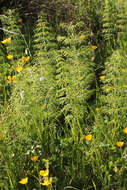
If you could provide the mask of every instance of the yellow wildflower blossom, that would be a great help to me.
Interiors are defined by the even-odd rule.
[[[100,80],[104,80],[105,76],[100,76],[100,78],[99,76]]]
[[[21,184],[27,184],[28,182],[28,177],[24,178],[23,178],[18,182]]]
[[[100,111],[102,109],[97,107],[96,110],[96,111]]]
[[[23,71],[22,70],[22,66],[18,66],[20,67],[16,67],[16,71],[19,72]]]
[[[124,144],[125,143],[121,141],[117,141],[119,142],[116,142],[116,144],[118,147],[122,147]]]
[[[20,18],[19,20],[18,18],[18,23],[22,23],[22,18]]]
[[[23,57],[18,60],[23,62],[21,63],[24,64],[30,60],[30,56],[24,57],[23,55]]]
[[[92,139],[92,135],[90,134],[88,135],[86,135],[85,138],[86,141],[91,141]]]
[[[11,37],[10,36],[7,40],[7,42],[10,42],[11,41]]]
[[[25,61],[25,57],[24,56],[17,61]]]
[[[1,41],[2,44],[8,43],[7,42],[6,38],[5,40]]]
[[[30,56],[27,56],[25,60],[26,62],[30,60]]]
[[[97,49],[97,46],[93,45],[92,44],[92,48],[93,50]]]
[[[7,58],[8,59],[10,60],[13,59],[13,55],[8,55]]]
[[[122,69],[123,74],[124,73],[127,72],[127,69]]]
[[[10,83],[15,81],[16,80],[16,76],[11,76],[13,77],[9,76],[8,77],[8,82]]]
[[[108,92],[110,91],[110,88],[106,88],[105,91]]]
[[[32,156],[31,159],[34,163],[35,162],[38,160],[38,156]]]
[[[0,140],[4,139],[3,138],[3,134],[0,134]]]
[[[123,88],[127,88],[127,85],[123,85]]]
[[[12,77],[13,82],[16,78],[16,76],[12,76]]]
[[[11,37],[10,37],[6,39],[0,42],[3,44],[5,44],[11,41]]]
[[[127,134],[127,127],[123,129],[123,131],[126,135]]]
[[[42,176],[45,177],[49,175],[49,169],[45,169],[47,170],[42,170],[38,173]]]
[[[47,186],[52,185],[52,177],[49,178],[47,177],[44,178],[44,183],[42,183],[43,186]]]

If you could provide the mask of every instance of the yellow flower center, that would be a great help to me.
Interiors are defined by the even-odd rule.
[[[93,50],[97,49],[97,46],[93,45],[92,44],[92,48]]]
[[[117,141],[119,142],[116,142],[116,144],[118,147],[122,147],[124,144],[125,143],[121,141]]]
[[[123,74],[124,73],[127,72],[127,69],[122,69]]]
[[[105,76],[100,76],[100,80],[104,80]]]
[[[18,67],[16,67],[16,71],[19,72],[23,71],[22,70],[22,66]]]
[[[18,23],[22,23],[22,18],[20,18],[19,20],[18,18]]]
[[[7,58],[8,59],[10,60],[13,59],[13,55],[8,55]]]
[[[102,109],[97,107],[96,110],[96,111],[100,111]]]
[[[127,134],[127,127],[123,129],[123,131],[126,135]]]
[[[27,184],[28,182],[28,177],[24,178],[23,178],[18,182],[21,184]]]
[[[92,139],[92,135],[90,134],[88,135],[86,135],[85,138],[86,141],[91,141]]]
[[[41,184],[44,186],[48,186],[52,184],[52,178],[50,177],[51,178],[45,177],[44,179],[44,183]]]
[[[38,156],[32,156],[31,159],[34,163],[35,162],[38,160]]]
[[[45,177],[49,175],[49,169],[45,169],[47,170],[42,170],[38,173],[42,176]]]
[[[9,76],[8,77],[8,82],[10,83],[15,81],[16,80],[16,76],[11,76],[13,77]]]
[[[0,140],[4,139],[3,138],[3,134],[0,134]]]

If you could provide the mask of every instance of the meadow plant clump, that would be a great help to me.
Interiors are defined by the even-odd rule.
[[[4,8],[0,18],[2,22],[2,31],[0,40],[0,90],[0,169],[0,189],[7,190],[18,190],[22,189],[37,190],[45,189],[54,190],[72,189],[79,190],[126,190],[127,180],[126,182],[127,159],[126,146],[127,124],[126,110],[127,86],[127,69],[126,32],[126,21],[124,13],[126,12],[126,4],[123,0],[117,1],[105,0],[89,1],[83,0],[72,2],[62,0],[63,6],[59,0],[55,2],[51,0],[49,5],[46,1],[47,9],[46,9],[43,2],[35,15],[33,24],[26,12],[20,16],[18,9],[12,8],[8,9]]]

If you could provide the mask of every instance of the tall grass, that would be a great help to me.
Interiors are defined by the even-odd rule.
[[[126,21],[125,17],[126,3],[122,6],[122,1],[89,1],[85,0],[72,2],[68,1],[62,1],[63,8],[60,1],[55,2],[50,1],[54,11],[58,4],[60,10],[56,9],[55,15],[51,15],[51,9],[45,10],[38,11],[32,22],[30,17],[20,17],[18,9],[4,9],[0,17],[2,21],[4,34],[2,37],[0,45],[0,59],[1,63],[0,68],[1,75],[0,80],[0,88],[1,86],[0,99],[1,110],[0,117],[0,189],[11,190],[25,189],[33,190],[38,189],[61,190],[65,189],[88,190],[126,190],[126,171],[127,167],[126,160],[126,141],[127,129],[126,122],[127,118],[126,113],[126,99],[127,85],[126,81],[127,67],[126,44]]]

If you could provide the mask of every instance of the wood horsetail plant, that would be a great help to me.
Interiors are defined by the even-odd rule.
[[[65,24],[61,24],[60,28],[61,27],[66,35],[62,36],[58,36],[57,40],[61,45],[62,43],[61,48],[58,53],[57,60],[57,65],[56,63],[57,71],[56,79],[57,89],[56,93],[61,109],[61,113],[64,115],[66,123],[75,126],[72,130],[73,135],[77,136],[76,134],[78,129],[75,127],[86,121],[87,121],[87,117],[88,111],[87,103],[94,93],[95,92],[94,85],[95,77],[94,68],[95,64],[91,61],[91,59],[94,54],[92,48],[88,45],[86,37],[84,34],[80,34],[76,33],[76,30],[75,25],[71,24],[67,25]]]
[[[48,17],[42,12],[39,13],[38,17],[34,32],[33,45],[33,49],[34,53],[32,63],[37,70],[37,73],[39,69],[40,71],[40,79],[42,86],[41,90],[43,95],[40,97],[42,98],[41,101],[44,102],[43,106],[46,119],[49,119],[49,122],[53,119],[54,120],[56,116],[54,115],[55,113],[54,109],[56,109],[55,104],[56,104],[55,95],[55,75],[54,77],[55,71],[55,60],[54,51],[57,50],[57,45],[54,32],[52,27],[48,21]],[[51,116],[52,119],[50,119]]]

